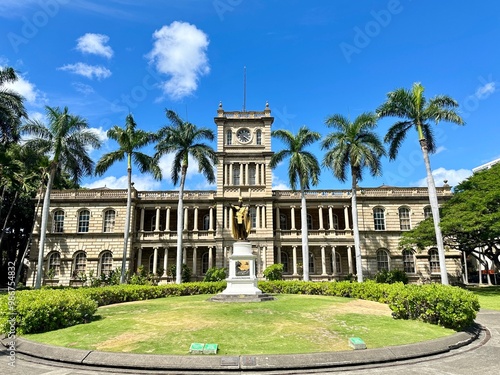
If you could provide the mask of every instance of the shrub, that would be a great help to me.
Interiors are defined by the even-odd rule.
[[[227,276],[225,268],[224,268],[210,267],[205,274],[203,281],[206,282],[212,282],[221,281],[225,280]]]
[[[181,275],[181,281],[184,283],[189,282],[191,278],[192,272],[190,268],[185,264],[183,262],[182,266]],[[175,264],[170,266],[169,271],[169,276],[171,276],[175,281],[176,277],[176,266]]]
[[[283,264],[278,263],[268,266],[263,272],[263,274],[266,279],[267,280],[271,281],[282,280],[283,278]]]
[[[375,281],[378,283],[383,283],[392,284],[397,282],[401,282],[404,284],[408,284],[408,278],[405,272],[400,270],[395,269],[397,270],[389,270],[391,271],[384,270],[380,270],[375,276]]]
[[[0,325],[1,329],[4,333],[9,332],[11,323],[8,318],[15,318],[16,334],[38,333],[62,328],[90,321],[97,308],[97,303],[90,298],[82,294],[79,290],[71,289],[58,290],[50,289],[40,289],[42,290],[24,291],[15,292],[15,315],[11,316],[8,309],[6,309],[5,296],[1,296],[0,309]]]

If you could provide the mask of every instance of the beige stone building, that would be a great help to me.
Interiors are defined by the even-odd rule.
[[[301,243],[300,194],[289,190],[273,190],[269,162],[273,153],[271,147],[271,126],[274,120],[267,103],[263,111],[224,111],[221,103],[214,119],[217,129],[217,151],[219,156],[216,191],[184,191],[184,203],[183,262],[191,268],[194,280],[201,280],[210,267],[227,267],[234,240],[231,235],[232,204],[236,204],[240,195],[249,207],[252,224],[249,240],[257,257],[256,272],[259,277],[270,264],[283,263],[285,279],[300,279],[303,261],[309,262],[310,280],[342,280],[356,272],[352,227],[351,198],[349,190],[307,190],[307,221],[310,259],[302,259]],[[79,283],[79,276],[91,273],[96,276],[121,266],[123,249],[123,234],[126,206],[126,190],[105,189],[53,191],[51,197],[50,222],[45,251],[45,282],[66,285]],[[440,279],[440,266],[436,247],[420,252],[413,249],[400,249],[398,245],[401,233],[414,227],[431,212],[426,188],[407,188],[383,186],[376,188],[358,188],[358,212],[364,275],[369,278],[382,269],[403,269],[414,282]],[[171,281],[167,274],[168,268],[176,263],[177,221],[178,191],[139,191],[133,190],[131,235],[127,251],[128,270],[137,270],[139,266],[160,276],[163,282]],[[447,269],[451,280],[459,278],[461,271],[460,253],[448,250],[446,254]],[[38,252],[38,233],[35,232],[30,258],[28,285],[34,284]],[[436,188],[441,201],[451,196],[450,186]]]

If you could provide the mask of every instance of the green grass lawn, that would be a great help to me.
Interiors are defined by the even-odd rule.
[[[278,295],[275,301],[255,303],[219,303],[206,301],[211,296],[200,295],[184,297],[174,297],[112,305],[99,308],[98,312],[99,318],[93,322],[46,333],[23,336],[31,340],[66,347],[118,352],[188,355],[190,343],[219,343],[219,354],[226,355],[249,354],[282,354],[349,350],[348,337],[361,337],[366,343],[368,348],[407,344],[451,335],[455,331],[437,326],[415,321],[394,320],[388,306],[373,302],[334,297],[299,295]]]
[[[483,309],[500,310],[500,286],[493,286],[489,287],[468,287],[467,289],[473,292],[478,298],[480,303],[480,307]]]

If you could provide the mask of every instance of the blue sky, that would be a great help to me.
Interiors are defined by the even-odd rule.
[[[22,78],[11,88],[23,94],[31,117],[43,119],[44,107],[68,107],[70,112],[83,116],[103,139],[103,148],[90,152],[96,162],[102,154],[114,150],[117,144],[106,138],[106,131],[113,125],[124,125],[126,114],[132,113],[140,129],[155,131],[166,124],[165,108],[174,110],[183,118],[200,126],[215,128],[213,120],[220,100],[227,111],[243,109],[243,72],[246,65],[246,110],[263,110],[267,100],[275,118],[273,129],[286,128],[296,132],[303,124],[325,136],[330,130],[323,123],[327,116],[338,113],[353,119],[363,112],[375,110],[392,90],[422,82],[427,99],[442,93],[458,100],[465,127],[442,122],[435,128],[438,151],[430,159],[438,187],[446,180],[453,186],[471,174],[471,169],[500,157],[498,143],[500,112],[498,87],[500,74],[500,2],[491,0],[470,3],[465,1],[395,0],[368,1],[294,0],[143,0],[1,0],[0,5],[0,66],[13,66]],[[383,177],[372,178],[366,173],[360,185],[370,187],[382,185],[425,186],[425,170],[415,132],[409,133],[396,161],[383,160]],[[86,177],[81,184],[88,187],[126,188],[126,164],[116,163],[103,177]],[[159,182],[146,175],[133,174],[136,187],[143,190],[176,189],[169,179],[170,158],[162,159],[165,180]],[[338,182],[328,170],[322,170],[318,189],[346,189],[351,185]],[[191,164],[186,189],[210,189],[197,172],[197,167]],[[274,171],[273,186],[287,188],[286,165]],[[377,130],[382,138],[395,119],[381,119]],[[322,159],[319,144],[310,149]],[[274,139],[273,151],[282,146]]]

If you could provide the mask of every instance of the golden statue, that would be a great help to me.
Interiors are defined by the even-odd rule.
[[[242,198],[240,197],[237,205],[230,205],[233,211],[232,234],[233,238],[237,240],[246,240],[250,232],[251,228],[251,219],[250,221],[248,206],[244,206]]]

